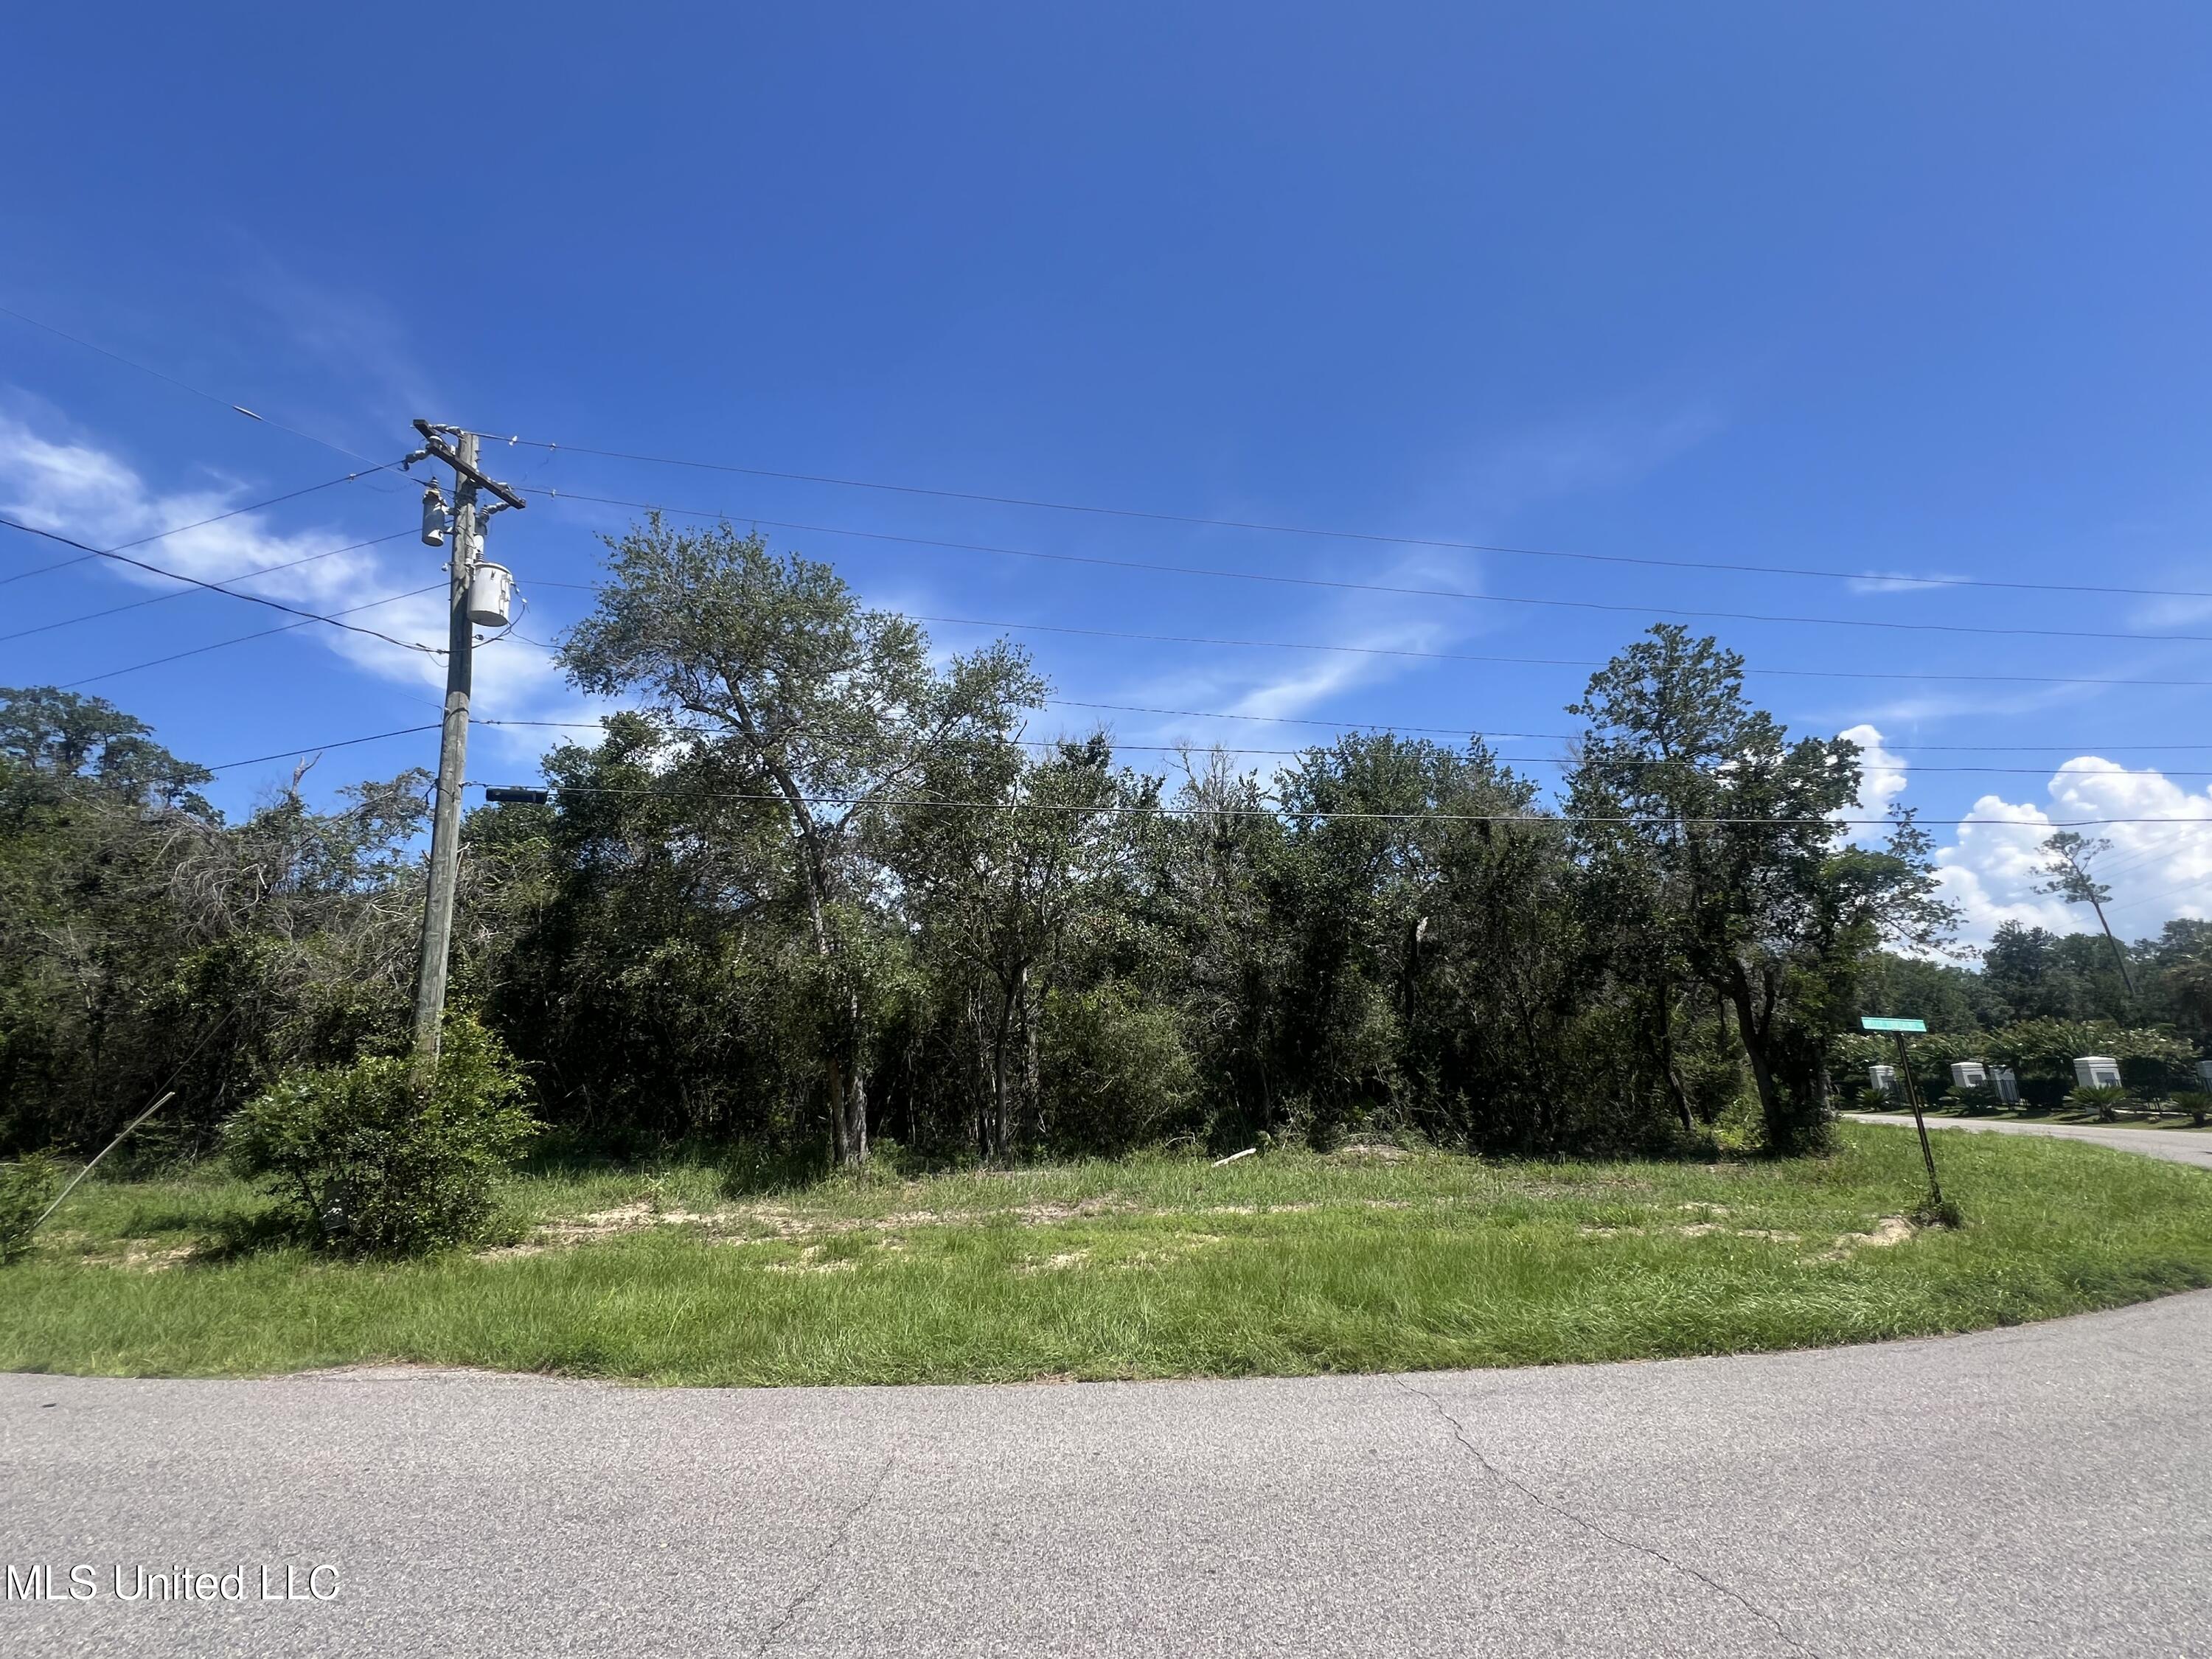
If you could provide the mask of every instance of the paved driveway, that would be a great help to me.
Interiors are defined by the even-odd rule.
[[[44,1562],[48,1594],[67,1595],[71,1567],[89,1567],[92,1600],[0,1603],[0,1653],[31,1655],[1083,1655],[2212,1654],[2212,1291],[2097,1316],[1953,1339],[1722,1359],[1401,1376],[997,1388],[662,1390],[471,1374],[358,1372],[244,1382],[0,1377],[0,1538],[21,1590]],[[241,1572],[235,1600],[118,1601],[123,1571]]]

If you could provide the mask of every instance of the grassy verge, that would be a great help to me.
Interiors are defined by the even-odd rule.
[[[905,1181],[830,1182],[763,1199],[730,1195],[716,1171],[699,1167],[518,1177],[507,1190],[510,1243],[499,1251],[395,1265],[330,1264],[291,1249],[220,1249],[208,1241],[252,1237],[255,1199],[219,1178],[88,1186],[28,1260],[0,1272],[0,1369],[131,1374],[246,1375],[368,1361],[409,1361],[690,1383],[887,1382],[1254,1374],[1500,1365],[1771,1349],[1977,1328],[2124,1303],[2212,1283],[2212,1187],[2204,1173],[2087,1146],[1990,1136],[1946,1139],[1938,1157],[1969,1225],[1910,1234],[1894,1221],[1918,1196],[1918,1149],[1909,1132],[1848,1125],[1834,1157],[1796,1163],[1505,1164],[1457,1157],[1276,1154],[1224,1167],[1158,1158]]]

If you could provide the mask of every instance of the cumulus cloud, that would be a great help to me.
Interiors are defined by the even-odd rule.
[[[2186,789],[2154,769],[2131,769],[2096,757],[2081,757],[2056,769],[2046,785],[2047,805],[2010,802],[1994,793],[1977,800],[1953,844],[1938,849],[1946,897],[1962,907],[1966,938],[1983,940],[2006,920],[2063,932],[2094,927],[2090,913],[2036,892],[2045,857],[2040,848],[2054,821],[2115,820],[2082,830],[2112,844],[2093,864],[2093,872],[2114,890],[2106,913],[2123,935],[2152,933],[2169,917],[2212,915],[2212,793]]]
[[[1907,770],[1904,761],[1885,747],[1881,732],[1871,724],[1863,723],[1844,730],[1838,736],[1858,745],[1863,781],[1859,795],[1849,816],[1860,818],[1881,818],[1908,786]],[[1869,825],[1863,831],[1861,839],[1877,838],[1882,832]]]
[[[2212,916],[2212,789],[2191,791],[2153,769],[2131,769],[2094,755],[2064,760],[2046,778],[2040,799],[2010,800],[1993,792],[1977,799],[1936,854],[1942,896],[1961,910],[1960,939],[1983,944],[2007,921],[2063,933],[2094,927],[2091,913],[2035,890],[2045,879],[2043,843],[2057,824],[2103,819],[2082,833],[2112,843],[2094,862],[2093,872],[2114,890],[2106,910],[2116,931],[2127,937],[2151,933],[2172,916]],[[1870,722],[1839,732],[1861,746],[1865,777],[1856,817],[1875,817],[1905,795],[1910,771]]]

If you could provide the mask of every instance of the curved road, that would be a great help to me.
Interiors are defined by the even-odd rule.
[[[1932,1117],[1927,1119],[1928,1127],[2078,1140],[2212,1170],[2212,1132],[2189,1129],[2066,1124]],[[1913,1121],[1909,1115],[1845,1113],[1850,1121],[1868,1124],[1912,1128]]]
[[[460,1373],[362,1371],[246,1382],[0,1377],[0,1534],[15,1577],[0,1608],[0,1651],[12,1654],[657,1655],[2212,1654],[2212,1291],[2094,1316],[1960,1338],[1726,1359],[1412,1376],[982,1389],[662,1390]],[[115,1566],[133,1590],[137,1571],[242,1571],[243,1601],[207,1600],[118,1601]],[[39,1562],[47,1595],[66,1595],[72,1566],[90,1567],[91,1600],[26,1601]]]

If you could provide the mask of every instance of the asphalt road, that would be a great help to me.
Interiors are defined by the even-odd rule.
[[[661,1390],[459,1373],[359,1371],[246,1382],[0,1377],[0,1541],[18,1579],[42,1561],[58,1595],[81,1563],[97,1592],[85,1601],[0,1601],[0,1652],[11,1655],[1494,1654],[2212,1655],[2212,1291],[2096,1316],[1960,1338],[1726,1359],[1389,1377],[914,1389]],[[118,1601],[137,1571],[243,1571],[237,1600]]]
[[[2172,1128],[2061,1124],[1929,1116],[1928,1127],[2085,1141],[2212,1170],[2212,1132]],[[1851,1121],[1912,1127],[1912,1120],[1909,1115],[1846,1113]]]

